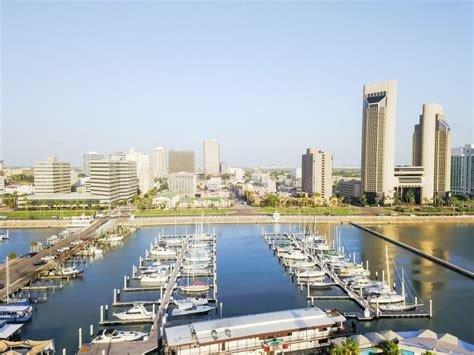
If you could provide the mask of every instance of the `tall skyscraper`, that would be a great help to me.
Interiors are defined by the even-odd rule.
[[[90,161],[90,167],[91,171],[90,188],[92,194],[99,197],[110,204],[113,204],[118,202],[131,200],[137,192],[138,188],[137,170],[135,161],[115,159]]]
[[[451,192],[456,195],[470,196],[474,196],[474,144],[468,144],[463,147],[455,148],[452,149],[451,160]]]
[[[204,174],[220,174],[220,147],[219,142],[215,139],[207,139],[209,140],[204,140],[203,145]]]
[[[167,151],[162,147],[156,147],[154,151],[154,168],[155,176],[158,177],[163,177],[167,175],[168,171],[168,162]]]
[[[435,196],[442,197],[450,191],[451,167],[451,135],[449,125],[446,123],[442,105],[433,104],[424,104],[422,113],[419,123],[415,127],[413,137],[413,166],[423,166],[423,184],[420,197],[421,201],[432,200]]]
[[[395,144],[396,109],[397,99],[397,83],[394,79],[377,83],[364,85],[363,92],[363,107],[361,176],[362,187],[362,191],[366,194],[369,201],[374,201],[375,198],[382,199],[387,202],[393,198],[394,188]]]
[[[327,199],[332,196],[332,154],[327,152],[319,151],[315,149],[308,148],[305,154],[302,155],[302,191],[312,195],[318,192],[323,198]]]
[[[130,161],[134,161],[136,164],[137,175],[140,193],[145,194],[153,188],[153,178],[152,169],[150,165],[150,160],[148,155],[138,152],[134,148],[130,148],[128,153],[126,155],[126,160]]]
[[[67,193],[71,193],[71,170],[70,163],[64,162],[60,162],[56,157],[48,157],[47,161],[37,162],[34,166],[34,180],[35,194]]]
[[[196,173],[196,155],[195,151],[191,150],[181,151],[170,150],[168,154],[168,173],[179,173],[181,172]]]
[[[86,176],[90,176],[90,161],[93,160],[100,160],[105,158],[106,157],[102,154],[97,153],[97,152],[92,151],[83,154],[83,171]]]

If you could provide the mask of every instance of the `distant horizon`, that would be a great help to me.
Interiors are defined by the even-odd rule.
[[[22,2],[8,1],[1,2],[2,57],[1,130],[0,158],[8,166],[31,166],[53,155],[76,166],[82,165],[82,154],[89,151],[107,154],[132,148],[152,156],[153,148],[161,146],[168,150],[196,150],[202,167],[202,142],[206,139],[218,139],[221,149],[221,160],[229,166],[279,166],[298,167],[306,148],[312,147],[333,153],[335,166],[361,166],[362,90],[364,84],[392,79],[397,80],[396,165],[409,165],[411,161],[411,139],[424,103],[435,102],[444,106],[447,122],[452,130],[452,149],[474,142],[472,98],[472,3],[466,2],[346,4],[314,2],[279,3],[220,3]]]

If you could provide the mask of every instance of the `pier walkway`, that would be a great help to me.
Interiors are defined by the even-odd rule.
[[[368,228],[355,223],[351,222],[351,226],[352,225],[367,232],[372,234],[380,238],[403,248],[419,255],[431,261],[439,264],[443,266],[459,273],[470,278],[474,278],[474,273],[449,262],[441,259],[432,255],[426,253],[416,248],[399,241],[391,238],[385,235]]]
[[[73,256],[87,244],[99,237],[98,231],[111,219],[103,218],[95,221],[87,228],[73,233],[68,237],[59,241],[50,248],[44,249],[34,256],[25,258],[20,258],[13,260],[9,263],[9,279],[10,277],[9,292],[12,293],[17,292],[35,280],[44,272],[52,268],[53,263],[60,263]],[[62,253],[52,262],[47,263],[43,265],[34,265],[41,262],[41,258],[51,255],[56,254],[57,250],[70,245],[70,243],[79,239],[83,240],[85,243],[76,246],[67,251]],[[0,267],[0,280],[6,280],[6,267],[4,263]],[[0,299],[6,298],[6,286],[0,290]]]
[[[174,268],[173,269],[167,284],[153,323],[152,327],[147,340],[141,341],[120,342],[104,344],[95,344],[93,343],[85,345],[79,350],[78,354],[96,354],[100,355],[105,354],[125,354],[145,354],[154,352],[159,348],[162,337],[164,324],[166,323],[166,315],[167,309],[171,301],[173,291],[180,272],[181,266],[192,236],[192,234],[186,236],[181,250]]]

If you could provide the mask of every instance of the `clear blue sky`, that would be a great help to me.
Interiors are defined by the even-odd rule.
[[[2,109],[1,156],[7,165],[29,165],[52,154],[79,166],[84,151],[93,150],[106,153],[127,150],[130,145],[143,152],[150,152],[156,145],[171,148],[196,149],[201,156],[203,138],[220,139],[222,160],[232,166],[266,165],[273,162],[286,166],[297,166],[306,147],[314,147],[333,152],[336,166],[360,166],[362,87],[364,83],[388,79],[398,79],[397,163],[410,163],[411,135],[424,103],[442,103],[453,132],[453,147],[473,142],[473,59],[472,2],[366,2],[348,1],[326,2],[159,2],[81,1],[65,3],[49,1],[2,1],[2,56]]]

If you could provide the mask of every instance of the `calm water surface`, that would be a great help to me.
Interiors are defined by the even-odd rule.
[[[8,240],[0,241],[0,262],[3,263],[6,257],[10,252],[14,252],[18,256],[26,254],[29,252],[31,242],[36,241],[45,244],[48,237],[54,234],[58,234],[64,229],[56,228],[36,228],[34,229],[12,229],[8,230],[9,235],[10,239]],[[0,234],[7,234],[7,229],[0,229]]]
[[[369,260],[369,265],[374,274],[376,269],[380,271],[385,267],[384,249],[386,244],[397,266],[404,269],[413,283],[414,291],[425,303],[431,298],[434,304],[434,317],[430,319],[386,320],[358,323],[358,331],[363,332],[379,329],[409,330],[423,328],[430,328],[439,332],[451,332],[467,341],[474,342],[473,326],[466,315],[474,314],[473,302],[466,302],[474,293],[474,282],[467,278],[384,241],[370,234],[351,226],[324,226],[322,232],[334,236],[339,229],[345,249],[348,253],[356,253],[356,260]],[[218,300],[223,303],[224,316],[231,316],[301,307],[306,306],[305,291],[301,293],[288,276],[261,236],[262,225],[219,225],[214,227],[218,236],[217,245]],[[143,228],[119,246],[108,252],[101,258],[88,263],[84,278],[67,283],[63,289],[48,295],[48,302],[36,305],[35,318],[24,327],[24,338],[44,339],[55,338],[57,350],[66,347],[69,353],[77,350],[78,328],[83,328],[84,340],[88,341],[89,324],[93,324],[96,331],[99,318],[99,308],[101,304],[112,304],[112,289],[122,287],[123,275],[131,275],[131,265],[138,264],[138,258],[163,228]],[[321,308],[336,308],[346,312],[359,309],[352,301],[319,301],[315,305]],[[146,300],[158,298],[158,292],[128,293],[122,300]],[[267,231],[277,230],[286,231],[288,226],[270,225],[265,227]],[[441,239],[436,243],[449,249],[450,243]],[[175,226],[164,229],[166,233],[173,234]],[[21,230],[26,239],[33,231]],[[10,240],[20,243],[21,237]],[[185,227],[178,227],[178,232],[183,232]],[[452,233],[457,234],[459,230],[454,228]],[[474,225],[469,232],[474,235]],[[441,226],[448,229],[454,226]]]
[[[473,226],[468,224],[435,224],[397,225],[382,225],[370,227],[377,231],[418,249],[426,253],[457,265],[474,272],[474,237]]]

